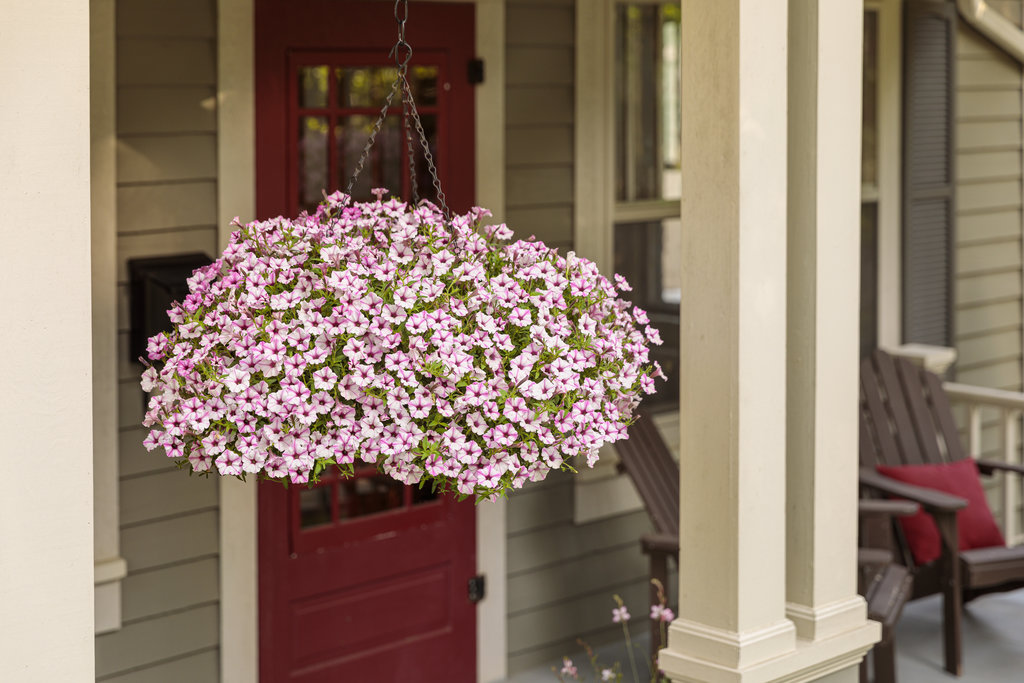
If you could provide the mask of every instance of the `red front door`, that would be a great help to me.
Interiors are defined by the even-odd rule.
[[[262,682],[309,681],[368,683],[467,682],[475,680],[475,609],[467,596],[467,582],[475,572],[474,505],[394,483],[369,468],[344,481],[329,472],[316,487],[259,485],[260,672]],[[257,211],[259,216],[293,215],[318,203],[322,190],[344,189],[393,78],[393,62],[387,57],[397,32],[392,2],[344,2],[328,0],[256,0]],[[472,56],[474,17],[472,5],[413,3],[406,34],[414,50],[409,73],[422,119],[451,209],[463,212],[473,204],[473,96],[466,69]],[[382,129],[353,194],[364,200],[375,186],[407,198],[414,177],[423,197],[434,197],[423,155],[418,151],[414,174],[408,173],[401,129],[400,100],[396,95],[394,113]]]

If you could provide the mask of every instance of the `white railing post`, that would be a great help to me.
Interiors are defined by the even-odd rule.
[[[980,405],[972,402],[968,404],[968,418],[969,454],[974,458],[980,457],[982,445],[982,413]]]
[[[1018,478],[1004,472],[1002,478],[1003,530],[1008,544],[1015,545],[1020,531],[1019,498],[1020,483]],[[1003,460],[1008,463],[1019,463],[1019,451],[1017,443],[1017,421],[1020,415],[1020,411],[1012,409],[1004,409],[1002,413],[1003,427]]]
[[[1009,391],[947,382],[943,385],[949,399],[953,402],[965,404],[968,412],[968,441],[970,456],[977,458],[982,456],[982,412],[984,408],[1000,409],[1002,451],[998,458],[1009,464],[1020,465],[1022,461],[1022,446],[1018,444],[1018,422],[1024,412],[1024,392]],[[1024,476],[1012,473],[1001,473],[1000,494],[1002,505],[1002,527],[1008,545],[1013,546],[1024,542],[1024,529],[1021,518],[1022,488]]]

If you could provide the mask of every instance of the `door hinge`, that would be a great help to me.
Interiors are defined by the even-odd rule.
[[[468,61],[467,70],[467,77],[470,84],[475,85],[480,84],[484,82],[484,63],[482,59],[472,59]]]
[[[479,603],[485,596],[485,578],[482,574],[471,578],[467,581],[467,592],[468,600],[472,603]]]

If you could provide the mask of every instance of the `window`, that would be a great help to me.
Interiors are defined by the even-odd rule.
[[[655,395],[644,401],[647,409],[671,409],[678,401],[680,270],[679,260],[681,232],[680,215],[681,180],[680,167],[680,40],[679,5],[672,3],[633,3],[615,3],[614,12],[615,67],[614,98],[614,148],[613,269],[632,283],[634,302],[647,310],[665,343],[651,352],[670,379]]]
[[[901,0],[867,0],[865,4],[863,62],[861,256],[860,348],[862,357],[878,346],[896,347],[901,343],[901,97]]]
[[[630,299],[646,310],[665,343],[652,349],[652,357],[661,363],[669,379],[655,396],[644,399],[645,409],[657,412],[655,423],[673,448],[678,442],[678,386],[680,274],[678,257],[682,235],[680,220],[681,174],[680,141],[680,11],[678,2],[601,0],[577,4],[575,163],[575,246],[580,255],[595,261],[604,273],[618,272],[634,287]],[[583,469],[575,481],[575,520],[580,523],[641,508],[641,504],[628,478],[616,476],[614,448],[607,447],[594,470]]]

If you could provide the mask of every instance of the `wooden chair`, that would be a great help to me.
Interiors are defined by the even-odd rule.
[[[629,429],[629,439],[616,444],[620,462],[617,468],[630,476],[653,523],[654,532],[641,537],[642,551],[649,556],[650,577],[667,585],[668,558],[672,557],[678,565],[679,551],[679,467],[649,415],[642,413]],[[884,549],[861,549],[858,559],[861,570],[861,591],[868,603],[868,616],[883,624],[882,641],[876,646],[874,658],[875,683],[896,683],[893,629],[911,592],[912,578],[904,567],[892,563],[892,553]],[[860,514],[862,520],[874,520],[917,513],[918,505],[902,501],[876,501],[861,501]],[[651,655],[656,656],[660,641],[660,624],[651,621]],[[868,681],[866,661],[861,668],[862,681]],[[650,601],[653,605],[657,600],[657,592],[652,584]]]
[[[913,577],[907,568],[894,562],[893,554],[889,549],[864,547],[863,540],[866,529],[879,523],[889,526],[893,517],[912,515],[918,512],[920,506],[909,501],[883,500],[861,500],[859,506],[861,525],[862,547],[858,550],[859,582],[859,592],[866,598],[868,618],[879,622],[882,626],[881,640],[872,648],[871,663],[866,656],[860,666],[860,683],[896,683],[896,652],[894,629],[913,591]]]
[[[641,413],[638,418],[629,428],[629,438],[615,444],[620,460],[618,469],[627,473],[632,480],[654,526],[654,532],[641,537],[642,551],[649,556],[650,578],[659,580],[667,589],[668,561],[670,555],[678,565],[679,547],[679,484],[680,472],[679,467],[649,415]],[[660,642],[660,626],[658,622],[651,621],[651,655],[656,655]],[[655,604],[658,598],[657,590],[652,583],[650,587],[650,604]]]
[[[916,502],[935,520],[941,541],[941,557],[925,565],[916,565],[900,530],[896,527],[894,536],[898,555],[914,576],[913,599],[942,592],[944,605],[944,650],[946,670],[956,675],[962,672],[961,628],[963,603],[985,593],[1010,590],[1024,586],[1024,547],[998,547],[960,551],[956,512],[968,504],[963,498],[893,480],[878,473],[876,465],[904,465],[954,462],[969,457],[963,449],[948,400],[938,377],[904,359],[895,358],[881,351],[877,351],[861,365],[860,453],[862,490],[872,495],[894,497]],[[979,470],[986,475],[998,470],[1024,474],[1024,466],[991,461],[978,460]]]

